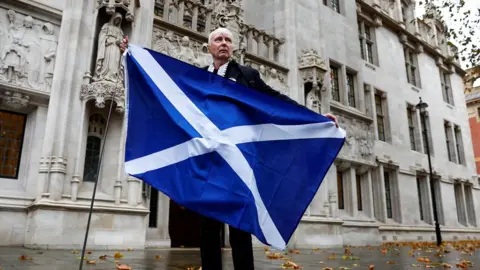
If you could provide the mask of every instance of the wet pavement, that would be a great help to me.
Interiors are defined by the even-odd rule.
[[[378,247],[350,247],[331,249],[313,249],[291,250],[284,252],[260,249],[255,249],[255,263],[256,269],[321,269],[325,270],[356,269],[409,269],[430,268],[442,269],[446,268],[465,269],[480,269],[480,253],[476,250],[480,248],[480,242],[473,242],[448,244],[438,250],[434,245],[420,244],[406,244],[402,246],[388,244]],[[84,262],[83,269],[88,270],[115,270],[119,264],[124,264],[129,266],[131,270],[163,269],[174,270],[198,270],[200,265],[200,257],[199,250],[191,249],[161,249],[163,250],[127,251],[93,251],[87,255],[88,264]],[[60,270],[79,269],[81,251],[63,250],[32,250],[21,248],[0,247],[0,270],[34,270]],[[233,269],[230,250],[226,248],[223,252],[224,269]]]

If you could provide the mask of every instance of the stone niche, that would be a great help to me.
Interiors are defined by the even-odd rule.
[[[0,7],[0,84],[5,84],[14,87],[18,87],[35,90],[36,91],[49,92],[51,87],[53,76],[58,40],[59,26],[37,18],[33,15],[23,13],[17,10]]]

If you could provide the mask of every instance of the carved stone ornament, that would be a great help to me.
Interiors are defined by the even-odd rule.
[[[38,20],[30,16],[26,16],[18,13],[13,10],[8,10],[0,8],[0,81],[13,86],[18,86],[46,92],[50,91],[53,76],[53,72],[58,41],[54,33],[58,33],[58,27],[51,24],[51,23]]]
[[[124,89],[122,85],[106,81],[102,81],[100,82],[94,82],[90,84],[86,85],[82,85],[80,95],[81,100],[95,100],[95,106],[98,108],[105,108],[105,100],[113,100],[116,104],[116,111],[123,114],[125,107]]]
[[[3,95],[0,94],[0,98],[2,105],[14,109],[19,109],[24,108],[28,106],[30,100],[30,96],[21,93],[9,91],[5,91]]]
[[[106,12],[110,15],[114,15],[116,10],[116,8],[120,8],[124,10],[126,13],[125,17],[126,21],[131,22],[133,22],[134,18],[134,0],[97,0],[98,6],[97,4],[97,9],[99,9],[103,7],[105,7]]]
[[[374,145],[374,133],[373,126],[361,120],[344,116],[338,113],[337,117],[339,122],[345,127],[346,133],[346,139],[345,143],[340,152],[339,156],[347,158],[353,160],[360,160],[373,161],[374,159],[373,151]]]
[[[328,69],[324,60],[318,53],[315,49],[302,49],[301,51],[301,55],[298,59],[299,63],[299,69],[303,69],[308,68],[315,67],[325,71]]]
[[[94,74],[91,83],[86,85],[81,86],[80,98],[83,100],[95,100],[96,107],[103,108],[106,100],[113,100],[116,104],[116,111],[120,113],[124,112],[124,99],[125,94],[124,85],[124,68],[121,62],[121,55],[120,46],[124,34],[121,28],[122,15],[117,12],[111,16],[110,20],[102,26],[98,35],[97,52]]]

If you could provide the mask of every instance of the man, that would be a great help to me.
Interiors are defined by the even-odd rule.
[[[208,66],[203,68],[211,72],[223,77],[234,80],[238,83],[265,93],[291,103],[301,106],[296,102],[288,97],[273,89],[262,80],[258,71],[252,68],[238,64],[235,60],[231,59],[233,51],[232,45],[233,41],[233,35],[227,28],[219,28],[210,33],[208,40],[208,49],[214,61]],[[201,232],[201,249],[202,270],[222,270],[221,237],[221,229],[223,225],[221,222],[207,217],[202,217]],[[254,270],[254,260],[251,234],[229,226],[230,242],[235,270]],[[334,121],[338,128],[338,123],[336,117],[330,114],[324,115]],[[125,48],[129,38],[125,38],[121,48],[122,52]]]

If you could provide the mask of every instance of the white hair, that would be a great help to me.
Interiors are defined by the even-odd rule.
[[[213,31],[209,34],[208,40],[208,44],[209,46],[212,42],[212,39],[216,36],[222,34],[227,36],[232,39],[233,39],[233,35],[230,30],[229,30],[226,28],[217,28],[217,29]],[[233,43],[233,40],[232,41]]]

